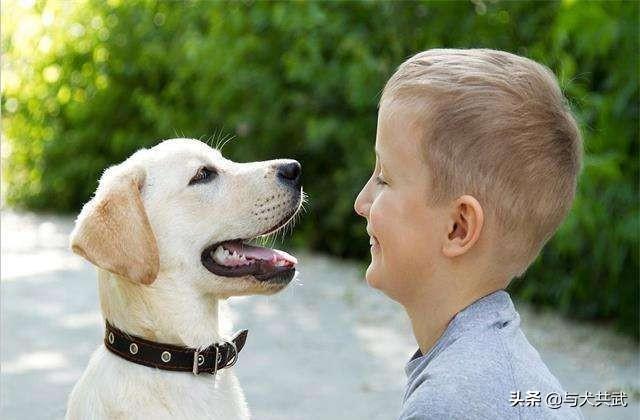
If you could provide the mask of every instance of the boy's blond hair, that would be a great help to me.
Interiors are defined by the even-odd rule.
[[[401,64],[385,86],[379,106],[392,103],[402,105],[401,112],[417,113],[424,131],[423,157],[432,175],[429,200],[431,206],[445,205],[463,194],[470,194],[480,202],[485,212],[487,227],[494,228],[500,240],[495,263],[501,265],[510,279],[522,275],[557,229],[571,208],[582,166],[582,140],[578,126],[552,72],[548,68],[529,59],[505,52],[487,49],[431,49],[417,54]]]

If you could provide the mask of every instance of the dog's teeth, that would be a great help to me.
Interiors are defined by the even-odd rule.
[[[219,264],[223,264],[226,257],[224,248],[222,246],[218,246],[220,247],[217,247],[214,254],[213,255],[214,261]]]

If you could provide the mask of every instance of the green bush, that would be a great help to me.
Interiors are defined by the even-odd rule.
[[[76,211],[90,196],[104,167],[122,160],[138,148],[155,144],[160,139],[183,136],[207,139],[219,131],[237,136],[224,151],[236,161],[288,157],[302,161],[305,187],[311,198],[308,212],[294,234],[294,243],[345,257],[364,259],[369,255],[363,223],[352,211],[353,200],[372,170],[377,104],[381,88],[396,66],[415,52],[434,47],[487,47],[511,51],[542,62],[557,73],[583,127],[586,153],[584,172],[573,211],[525,277],[512,286],[521,297],[577,317],[613,319],[619,328],[638,337],[638,64],[638,2],[385,2],[314,3],[109,1],[92,1],[82,4],[62,2],[36,3],[34,11],[17,7],[3,11],[3,84],[4,178],[7,204],[35,209]]]

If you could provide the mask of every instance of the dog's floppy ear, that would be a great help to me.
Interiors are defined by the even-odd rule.
[[[71,250],[99,267],[118,275],[143,284],[150,284],[156,279],[159,269],[159,255],[156,240],[141,199],[140,190],[146,176],[143,168],[125,164],[108,169],[101,178],[99,186],[94,197],[85,204],[76,221],[74,229],[70,237]]]

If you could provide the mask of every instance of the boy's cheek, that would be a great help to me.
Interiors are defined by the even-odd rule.
[[[386,223],[383,203],[377,200],[372,203],[369,214],[369,218],[370,228],[375,236],[380,242],[380,236],[384,236],[385,226]]]

